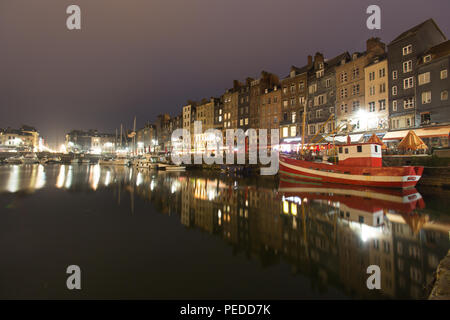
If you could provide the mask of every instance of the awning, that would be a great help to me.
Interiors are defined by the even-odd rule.
[[[424,128],[412,130],[413,131],[421,138],[445,137],[448,137],[450,132],[450,126],[445,126],[447,127],[433,128]],[[383,138],[383,140],[401,140],[407,135],[410,130],[404,130],[400,131],[388,132]]]

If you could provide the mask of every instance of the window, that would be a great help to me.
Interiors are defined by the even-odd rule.
[[[340,81],[341,83],[346,82],[347,82],[348,78],[347,80],[347,73],[345,72],[341,72],[340,77]]]
[[[353,79],[355,79],[359,77],[359,68],[354,68],[352,71],[352,75]]]
[[[345,148],[345,154],[348,154],[349,152],[348,148]]]
[[[316,77],[319,78],[323,77],[324,75],[324,70],[323,69],[316,72]]]
[[[392,89],[392,94],[393,96],[397,95],[397,86],[393,86]]]
[[[240,119],[240,126],[243,126],[243,119]]]
[[[330,107],[329,110],[330,114],[334,114],[334,107]]]
[[[403,63],[403,73],[411,72],[412,70],[412,60],[410,60]]]
[[[295,123],[296,119],[296,112],[292,112],[291,116],[292,122],[293,123]]]
[[[409,109],[414,107],[414,98],[412,97],[408,98],[407,97],[404,101],[404,107],[405,109]]]
[[[326,79],[325,85],[327,89],[328,88],[331,87],[331,79]]]
[[[310,85],[309,88],[309,93],[312,94],[316,92],[317,90],[317,84],[312,84],[314,85]]]
[[[357,152],[361,153],[362,151],[362,146],[358,145],[360,146],[357,146]]]
[[[393,108],[393,111],[397,111],[397,102],[395,99],[393,102],[393,106],[392,104]]]
[[[385,73],[385,68],[383,68],[379,70],[379,77],[382,78],[385,76],[386,72]]]
[[[321,116],[321,110],[316,110],[316,118],[320,118]]]
[[[249,120],[248,122],[248,120],[250,119],[246,118],[245,119],[245,125],[248,125]]]
[[[347,104],[343,104],[345,103],[341,104],[341,112],[347,113]]]
[[[289,128],[287,127],[283,127],[283,137],[287,137],[289,134]]]
[[[352,106],[352,111],[357,111],[359,109],[360,105],[360,101],[358,99],[357,101],[353,101]]]
[[[347,98],[348,94],[347,93],[347,88],[344,88],[340,90],[340,96],[343,100],[343,98]]]
[[[369,105],[369,112],[375,112],[375,102],[370,102]]]
[[[295,99],[293,96],[290,100],[290,105],[293,106],[295,105]]]
[[[384,93],[386,90],[386,85],[387,84],[383,83],[381,84],[380,85],[380,93]]]
[[[288,100],[284,100],[283,102],[283,106],[286,107],[288,106]]]
[[[304,105],[305,101],[305,97],[304,96],[300,96],[302,97],[299,97],[299,103],[300,105]]]
[[[431,61],[431,55],[427,55],[423,58],[423,62],[426,63]]]
[[[425,84],[430,82],[430,72],[426,72],[426,73],[419,74],[418,79],[418,84],[421,85]]]
[[[352,88],[352,94],[354,95],[358,95],[360,92],[360,86],[358,83],[357,85],[353,85]]]
[[[291,84],[290,89],[291,93],[294,93],[295,91],[295,84]]]
[[[375,80],[375,72],[370,72],[369,75],[369,80],[371,81]]]
[[[310,127],[309,125],[309,131],[310,135],[315,134],[315,125],[311,125]]]
[[[369,91],[369,95],[375,95],[375,86],[370,86]]]
[[[286,94],[288,93],[288,91],[287,87],[283,87],[283,93]]]
[[[290,131],[291,137],[292,137],[296,136],[296,126],[292,126],[290,127]]]
[[[339,153],[343,153],[343,147],[339,147]]]
[[[449,91],[445,90],[441,92],[441,101],[449,100],[448,99],[448,92]]]
[[[431,103],[431,91],[425,91],[427,92],[422,92],[421,96],[422,98],[422,104],[426,104]]]
[[[421,116],[421,124],[429,124],[431,121],[430,113],[422,113]]]
[[[299,84],[299,90],[304,90],[305,86],[304,80],[303,82],[302,80]]]
[[[413,77],[410,77],[403,80],[404,89],[406,89],[413,88],[414,84]]]
[[[325,95],[322,95],[318,96],[318,104],[321,105],[325,103],[326,103],[326,97]]]
[[[382,99],[384,100],[379,100],[379,103],[380,109],[378,110],[382,111],[386,109],[386,100]]]
[[[440,75],[440,79],[446,79],[448,77],[448,73],[447,69],[443,69],[445,70],[441,70]]]
[[[392,73],[392,79],[395,80],[398,78],[398,73],[395,69]]]
[[[408,46],[403,47],[402,52],[403,52],[403,56],[407,55],[411,53],[412,53],[412,45],[408,45]]]

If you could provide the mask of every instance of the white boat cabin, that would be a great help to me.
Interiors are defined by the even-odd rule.
[[[338,155],[339,165],[349,166],[364,167],[382,167],[382,149],[380,144],[374,143],[356,143],[354,144],[349,144],[337,146],[338,151]]]

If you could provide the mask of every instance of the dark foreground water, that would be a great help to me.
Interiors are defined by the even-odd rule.
[[[333,298],[410,299],[422,298],[438,263],[450,247],[449,194],[437,192],[369,190],[328,185],[300,184],[284,180],[254,178],[246,179],[199,173],[172,173],[141,171],[129,168],[76,165],[0,166],[0,298],[264,298],[287,299]],[[81,269],[81,291],[69,291],[66,286],[66,267],[77,264]],[[369,265],[379,265],[381,272],[381,290],[368,290],[366,283]]]

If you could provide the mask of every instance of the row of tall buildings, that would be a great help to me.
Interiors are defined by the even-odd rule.
[[[450,61],[450,43],[432,18],[398,35],[387,45],[378,38],[367,39],[364,52],[344,52],[334,57],[325,57],[321,52],[308,56],[305,66],[291,66],[288,76],[280,77],[264,70],[257,78],[247,78],[243,81],[234,80],[233,85],[220,96],[194,101],[188,101],[179,114],[174,117],[162,113],[154,123],[149,123],[132,134],[132,140],[127,140],[128,148],[137,153],[154,152],[170,152],[175,145],[170,136],[175,129],[188,129],[191,134],[191,145],[206,146],[209,141],[217,138],[204,132],[209,129],[222,129],[224,139],[226,129],[268,129],[270,143],[270,129],[279,129],[282,149],[289,151],[298,149],[302,138],[307,142],[329,142],[341,134],[342,143],[350,133],[352,141],[362,141],[375,132],[386,141],[400,141],[409,130],[424,129],[416,132],[430,146],[447,147],[450,124],[450,103],[449,99],[450,83],[448,76]],[[194,124],[197,120],[202,123],[202,133],[194,133]],[[123,139],[130,139],[128,132]]]
[[[193,136],[193,121],[202,121],[203,131],[211,128],[220,129],[279,129],[282,142],[296,144],[304,134],[305,141],[311,141],[314,136],[336,134],[366,133],[366,137],[374,132],[382,136],[388,132],[429,127],[435,128],[450,125],[450,102],[448,96],[450,89],[450,80],[448,76],[450,57],[450,42],[432,19],[430,19],[400,34],[387,45],[378,38],[371,38],[366,41],[366,49],[362,52],[349,53],[345,52],[329,59],[319,52],[307,58],[306,64],[300,67],[292,66],[288,75],[281,78],[264,70],[258,78],[248,78],[243,81],[234,80],[233,87],[227,90],[218,98],[203,99],[199,102],[188,101],[176,119],[183,119],[173,122],[171,116],[165,115],[158,117],[159,127],[169,131],[179,128],[190,129],[193,144],[196,138],[207,142],[209,136],[203,135]],[[443,135],[444,130],[440,130],[436,138],[436,130],[420,131],[423,138],[434,137],[426,142],[440,146],[448,146],[448,133]],[[162,150],[168,150],[172,147],[169,134],[165,133],[157,138]]]

